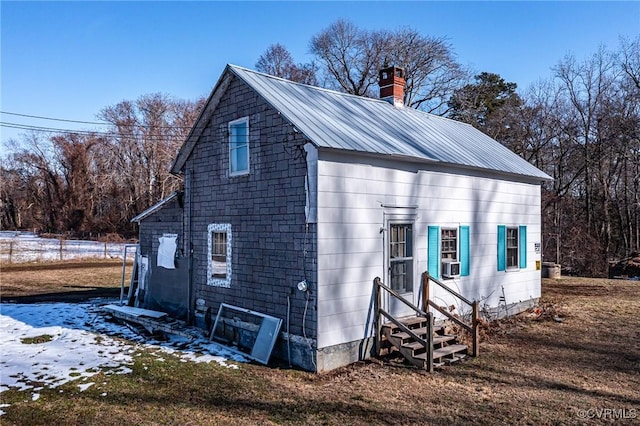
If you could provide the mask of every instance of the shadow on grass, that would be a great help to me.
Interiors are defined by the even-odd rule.
[[[112,268],[116,266],[122,266],[122,260],[115,259],[115,260],[94,261],[96,260],[81,261],[43,262],[31,263],[2,263],[0,266],[0,270],[8,272],[35,271],[54,270],[75,269]],[[131,262],[127,262],[127,266],[131,266]]]
[[[119,298],[121,290],[119,287],[103,288],[98,287],[85,290],[62,292],[47,293],[31,295],[8,297],[0,295],[0,303],[7,303],[30,304],[37,303],[46,303],[65,302],[70,303],[86,301],[90,299],[101,298]],[[125,296],[128,291],[128,287],[125,287]],[[67,286],[77,288],[76,286]]]
[[[640,345],[636,342],[629,341],[629,336],[619,334],[612,330],[606,336],[606,340],[588,340],[580,339],[578,335],[574,340],[567,340],[567,337],[558,338],[532,335],[520,336],[511,336],[509,340],[519,346],[533,352],[536,347],[541,351],[554,352],[551,356],[552,362],[561,365],[569,365],[587,372],[600,372],[608,370],[633,374],[637,374],[640,363]],[[515,346],[513,350],[518,350]]]
[[[575,394],[580,397],[588,397],[603,398],[609,401],[614,401],[635,406],[640,405],[640,399],[627,397],[614,392],[587,389],[582,387],[542,377],[538,375],[515,371],[510,368],[501,368],[488,365],[483,365],[481,369],[465,370],[456,371],[454,376],[463,377],[474,380],[483,380],[492,383],[500,383],[516,387],[520,389],[529,388],[541,390],[556,390]],[[595,376],[598,374],[591,372]]]

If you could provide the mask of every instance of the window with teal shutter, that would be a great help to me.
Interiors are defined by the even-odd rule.
[[[460,248],[460,272],[461,276],[469,276],[470,272],[470,230],[469,226],[460,226],[459,234],[460,234],[459,240]]]
[[[519,229],[519,267],[522,269],[526,269],[527,265],[527,226],[520,226]]]
[[[506,225],[498,225],[497,230],[497,271],[506,271]]]
[[[439,278],[439,266],[440,262],[439,247],[439,236],[440,232],[438,226],[428,226],[428,261],[427,270],[429,275],[437,279]]]

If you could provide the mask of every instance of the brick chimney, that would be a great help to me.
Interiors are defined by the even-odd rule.
[[[399,107],[404,105],[404,88],[405,84],[404,69],[393,66],[382,68],[379,72],[380,99],[387,101],[393,104],[394,106]]]

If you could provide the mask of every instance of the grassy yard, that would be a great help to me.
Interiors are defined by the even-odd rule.
[[[68,384],[56,389],[40,391],[40,399],[31,402],[29,392],[6,391],[0,397],[11,405],[0,419],[1,424],[106,424],[222,424],[226,425],[291,424],[367,425],[372,424],[590,424],[614,420],[622,424],[639,424],[640,417],[640,282],[574,278],[543,281],[542,311],[491,324],[484,332],[480,357],[442,369],[434,374],[377,360],[355,364],[330,373],[318,375],[294,370],[246,364],[235,370],[216,365],[185,363],[166,355],[164,362],[144,352],[137,356],[132,375],[116,376],[100,374],[91,378],[96,384],[82,393],[76,385]],[[42,270],[42,282],[50,281]],[[3,287],[7,276],[2,272]],[[17,270],[11,277],[20,277]]]
[[[122,260],[103,260],[89,259],[58,262],[53,262],[0,264],[0,298],[4,301],[10,300],[23,301],[37,301],[42,298],[51,301],[72,299],[74,295],[81,297],[119,294],[122,278]],[[132,270],[127,265],[127,274]],[[127,280],[124,285],[128,285]]]

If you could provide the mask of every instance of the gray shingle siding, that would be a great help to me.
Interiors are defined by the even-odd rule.
[[[305,295],[295,290],[296,283],[305,278],[315,290],[315,247],[316,235],[315,224],[305,225],[305,186],[306,164],[303,147],[306,142],[280,115],[239,79],[234,78],[185,164],[185,185],[190,194],[185,200],[185,224],[192,230],[194,299],[202,299],[216,312],[221,301],[286,319],[287,311],[287,296],[291,296],[291,333],[303,335],[301,326],[306,302]],[[232,279],[230,288],[207,286],[207,226],[212,223],[232,224]],[[228,122],[249,116],[250,174],[241,176],[229,177]],[[305,333],[309,337],[316,337],[315,302],[316,296],[313,291],[307,310]]]
[[[168,202],[159,209],[140,221],[139,226],[139,231],[140,241],[139,239],[140,253],[143,255],[150,256],[157,253],[159,245],[159,238],[166,233],[178,234],[180,245],[184,237],[182,221],[183,210],[177,197]]]

